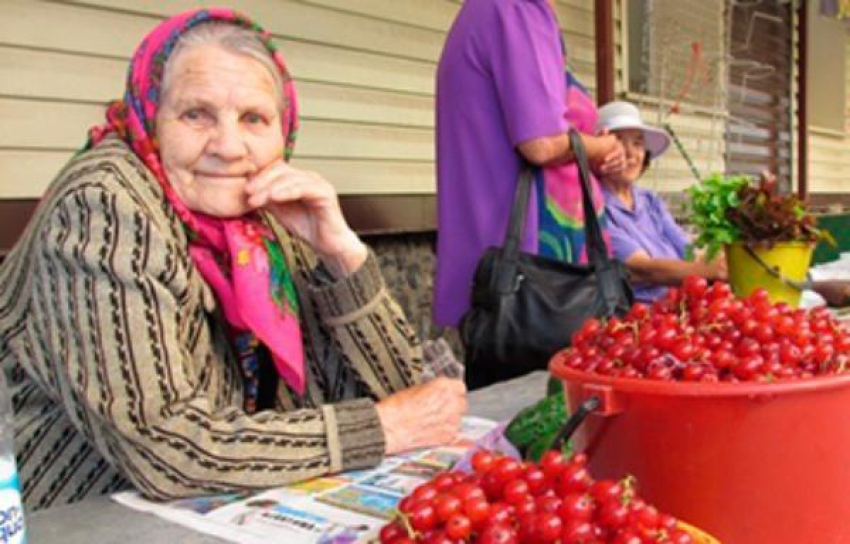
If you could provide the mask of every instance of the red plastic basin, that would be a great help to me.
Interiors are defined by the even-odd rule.
[[[725,544],[765,544],[850,543],[850,374],[775,384],[709,384],[609,378],[566,368],[561,352],[550,362],[550,372],[564,382],[571,410],[591,396],[600,396],[603,406],[587,418],[573,438],[579,450],[589,453],[591,473],[598,478],[619,478],[632,473],[638,480],[639,492],[654,505],[708,531]]]

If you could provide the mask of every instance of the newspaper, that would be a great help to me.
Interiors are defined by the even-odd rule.
[[[351,472],[315,479],[291,486],[272,489],[248,496],[235,494],[201,497],[164,502],[155,502],[144,499],[136,492],[123,492],[112,495],[114,501],[134,509],[151,513],[195,530],[234,542],[249,544],[284,542],[288,544],[346,544],[373,540],[381,527],[390,519],[399,500],[417,486],[461,459],[474,443],[494,428],[496,423],[486,419],[466,417],[463,422],[459,440],[449,446],[419,451],[389,458],[373,470]]]

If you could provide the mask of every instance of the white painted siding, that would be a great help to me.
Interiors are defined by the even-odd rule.
[[[845,193],[850,192],[850,30],[848,30],[845,39],[845,115],[844,132],[832,131],[810,126],[809,135],[809,190],[813,193],[823,192],[828,193]]]
[[[813,193],[823,192],[828,193],[850,193],[850,132],[841,133],[810,127],[809,134],[809,191]]]
[[[461,4],[452,0],[232,0],[225,3],[252,16],[275,35],[295,79],[302,108],[302,127],[296,147],[295,164],[320,171],[336,184],[341,194],[432,194],[435,190],[433,117],[434,73],[445,35]],[[201,5],[220,5],[221,1],[191,0],[67,0],[63,1],[3,0],[3,14],[0,18],[0,160],[0,198],[37,198],[70,155],[83,144],[88,126],[101,121],[104,103],[121,95],[128,59],[140,39],[163,17]],[[558,0],[557,8],[570,56],[570,66],[588,87],[595,87],[593,0]]]

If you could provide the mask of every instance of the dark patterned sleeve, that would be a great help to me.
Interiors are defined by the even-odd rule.
[[[423,381],[422,346],[416,334],[398,305],[386,288],[377,259],[371,249],[365,263],[350,276],[336,281],[325,281],[315,278],[307,289],[316,307],[318,316],[329,331],[338,356],[351,367],[366,386],[373,397],[378,399]]]
[[[198,296],[190,282],[188,257],[164,235],[132,193],[107,189],[95,182],[58,201],[50,216],[34,267],[41,306],[46,309],[38,348],[49,352],[54,366],[44,383],[95,447],[148,497],[160,499],[270,487],[346,469],[361,468],[379,460],[383,452],[383,437],[374,404],[369,400],[355,400],[318,408],[283,412],[266,411],[249,417],[241,408],[241,390],[233,371],[217,353],[204,312],[187,302]],[[375,333],[395,340],[388,342],[396,359],[407,355],[405,334],[388,310],[375,310]],[[411,381],[411,371],[399,364],[397,371],[377,371],[381,391],[389,391]],[[351,282],[351,296],[374,298],[367,283]],[[351,321],[344,312],[328,314],[344,328]],[[390,304],[381,298],[371,306]],[[370,267],[363,278],[375,273]]]

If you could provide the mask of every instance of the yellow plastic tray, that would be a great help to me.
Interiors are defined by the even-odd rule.
[[[678,525],[682,529],[688,532],[695,539],[698,544],[722,544],[719,540],[715,538],[703,531],[686,523],[679,521]]]

